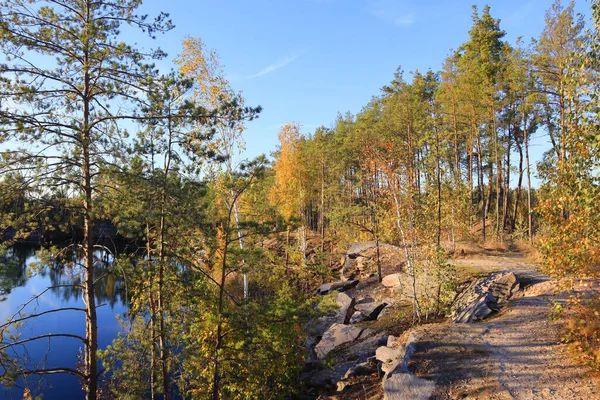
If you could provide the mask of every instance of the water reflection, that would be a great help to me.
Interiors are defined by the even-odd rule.
[[[26,267],[26,263],[27,259],[33,256],[35,252],[34,248],[29,247],[13,248],[8,249],[6,256],[0,257],[0,302],[6,300],[6,296],[10,294],[15,287],[23,286],[27,280]]]
[[[80,284],[83,278],[83,270],[75,252],[66,255],[58,261],[41,265],[35,248],[24,246],[10,248],[4,256],[0,256],[0,325],[13,316],[21,306],[43,292],[45,292],[22,310],[28,315],[64,307],[84,308]],[[121,330],[115,316],[126,311],[127,298],[124,281],[114,268],[113,258],[104,251],[95,251],[97,285],[95,289],[98,323],[99,347],[104,349]],[[21,366],[29,370],[59,367],[76,368],[82,343],[73,338],[51,338],[53,339],[38,340],[7,350],[6,355],[18,360]],[[0,399],[22,399],[25,388],[30,389],[34,395],[43,394],[44,400],[61,399],[76,399],[85,397],[79,381],[73,376],[59,374],[40,377],[19,378],[13,388],[4,388],[0,385]],[[82,312],[70,310],[53,313],[28,320],[18,330],[19,340],[50,333],[66,333],[85,336],[85,320]],[[4,370],[0,365],[0,374],[4,374]],[[3,341],[8,341],[6,335]]]

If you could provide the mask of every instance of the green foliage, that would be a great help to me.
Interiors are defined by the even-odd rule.
[[[543,221],[543,233],[539,241],[539,248],[544,257],[543,267],[549,273],[571,283],[570,289],[576,281],[580,289],[586,278],[598,278],[600,274],[600,210],[597,199],[600,195],[600,179],[598,175],[600,164],[600,147],[598,140],[599,97],[596,78],[600,65],[598,58],[600,51],[600,11],[596,0],[592,6],[594,29],[587,33],[587,52],[581,52],[580,46],[583,39],[578,36],[583,28],[582,20],[576,21],[573,16],[573,3],[564,10],[557,1],[546,19],[550,25],[545,32],[545,41],[540,41],[539,47],[552,47],[548,37],[553,38],[568,36],[577,41],[569,47],[570,53],[562,55],[561,75],[552,82],[563,89],[560,95],[570,107],[564,110],[559,121],[556,136],[558,142],[555,146],[556,162],[552,163],[546,160],[545,170],[547,174],[540,192],[541,201],[538,209]],[[598,319],[600,304],[597,299],[586,299],[575,291],[565,307],[565,341],[569,342],[580,358],[595,368],[600,369],[600,324]]]
[[[105,372],[110,378],[104,382],[101,391],[103,398],[109,398],[133,400],[148,397],[149,389],[148,384],[150,380],[151,370],[150,348],[153,344],[148,339],[148,322],[141,316],[128,321],[118,318],[123,330],[106,349],[99,351],[99,357],[102,361]]]
[[[486,227],[493,227],[494,238],[532,239],[537,227],[546,270],[554,275],[571,278],[598,277],[600,259],[599,102],[597,78],[600,67],[599,13],[597,1],[593,6],[596,29],[583,38],[583,22],[575,17],[572,4],[563,8],[558,0],[548,12],[542,36],[529,47],[507,45],[500,21],[492,17],[489,6],[474,12],[468,39],[445,62],[440,73],[413,71],[408,79],[399,67],[390,82],[357,115],[338,115],[330,129],[322,127],[304,136],[299,124],[285,124],[280,133],[280,147],[271,166],[262,158],[235,166],[232,158],[244,127],[261,109],[243,106],[243,98],[229,87],[214,52],[208,54],[201,40],[187,38],[178,61],[182,71],[158,77],[149,60],[165,56],[160,50],[149,56],[119,40],[119,26],[126,21],[152,34],[172,28],[164,13],[153,22],[133,13],[140,1],[95,2],[75,1],[73,8],[58,3],[7,1],[1,7],[4,15],[15,15],[0,26],[0,45],[9,63],[1,69],[2,103],[18,105],[0,109],[1,140],[21,143],[17,150],[0,152],[0,226],[12,228],[14,242],[25,239],[38,230],[74,235],[101,219],[110,221],[132,248],[108,269],[99,268],[91,256],[81,270],[81,254],[93,249],[93,230],[87,230],[83,249],[48,246],[39,253],[38,269],[49,265],[76,270],[80,283],[95,272],[125,276],[130,309],[123,319],[123,333],[100,354],[110,377],[97,393],[108,398],[139,398],[177,393],[188,398],[269,399],[294,397],[304,353],[303,328],[307,319],[336,310],[335,294],[322,297],[317,305],[310,295],[317,285],[333,278],[340,255],[349,243],[370,240],[393,243],[403,250],[413,288],[413,320],[444,316],[455,294],[455,269],[446,259],[459,239],[486,238]],[[574,300],[567,338],[594,366],[600,365],[596,302]],[[541,127],[546,128],[554,149],[539,167],[545,182],[538,192],[530,187],[529,137]],[[19,283],[20,264],[5,246],[0,248],[0,268],[15,272],[15,279],[2,281],[1,296]],[[43,68],[21,63],[31,52],[56,58]],[[19,368],[1,351],[2,364],[9,366],[2,383],[13,382]],[[61,16],[84,8],[95,17],[87,22]],[[128,118],[139,122],[132,138],[119,122]],[[110,108],[119,101],[128,105],[118,112]],[[87,362],[86,386],[94,381]],[[95,290],[93,280],[87,279],[87,291]],[[52,149],[58,155],[49,157],[43,148]],[[509,187],[516,171],[517,188]],[[11,339],[7,330],[1,339]]]

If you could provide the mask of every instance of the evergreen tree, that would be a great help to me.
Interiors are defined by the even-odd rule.
[[[82,378],[88,400],[96,398],[98,377],[97,360],[98,330],[96,317],[94,263],[93,253],[95,244],[93,228],[97,216],[95,201],[100,175],[112,163],[119,150],[124,131],[119,126],[120,121],[140,118],[134,111],[139,102],[138,94],[153,74],[153,67],[146,61],[164,56],[161,51],[144,52],[122,41],[120,33],[122,25],[127,24],[153,35],[170,29],[172,25],[165,14],[161,14],[154,20],[135,13],[141,1],[118,0],[113,2],[84,0],[54,1],[38,1],[8,0],[1,4],[0,38],[4,61],[0,67],[2,92],[0,118],[4,131],[1,140],[24,144],[16,150],[3,152],[0,172],[19,171],[28,175],[28,184],[49,187],[75,188],[78,207],[83,219],[84,292],[86,331],[84,341],[84,371],[66,371]]]

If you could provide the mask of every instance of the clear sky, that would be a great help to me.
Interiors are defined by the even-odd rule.
[[[543,28],[545,10],[550,7],[552,0],[492,0],[488,2],[457,0],[268,0],[171,1],[146,0],[142,9],[152,14],[159,10],[169,12],[176,26],[175,30],[158,39],[161,47],[173,57],[179,52],[181,40],[185,34],[201,38],[207,46],[218,52],[232,87],[243,92],[248,105],[261,105],[264,109],[259,119],[248,124],[245,136],[248,157],[273,151],[277,145],[277,131],[283,123],[295,121],[301,123],[308,134],[321,125],[330,126],[338,112],[358,112],[381,87],[390,81],[396,68],[401,65],[405,72],[428,69],[439,70],[445,57],[467,39],[472,22],[472,5],[476,4],[481,10],[485,4],[490,4],[492,17],[501,18],[501,28],[507,32],[506,39],[512,43],[521,35],[527,43],[531,37],[537,37]],[[577,7],[578,12],[588,13],[589,2],[579,0]],[[541,153],[541,143],[534,143],[534,148],[532,153]]]
[[[539,35],[544,26],[544,14],[554,0],[490,0],[486,2],[467,0],[221,0],[214,1],[186,0],[162,1],[145,0],[140,11],[154,16],[160,11],[169,12],[176,28],[165,35],[159,35],[155,43],[168,53],[171,61],[180,51],[182,38],[187,35],[201,38],[207,47],[217,51],[233,89],[243,92],[247,105],[264,107],[259,119],[249,123],[244,135],[247,145],[246,157],[251,158],[260,154],[270,154],[278,145],[277,134],[281,125],[288,122],[300,122],[308,134],[321,125],[329,127],[339,113],[357,113],[386,84],[390,82],[397,67],[402,66],[408,79],[410,71],[432,69],[436,72],[450,53],[468,39],[468,32],[472,24],[472,5],[476,4],[480,10],[489,3],[492,16],[501,20],[500,26],[507,32],[506,40],[513,44],[520,35],[526,42]],[[532,158],[535,162],[546,148],[545,140],[539,139],[532,144]],[[578,0],[576,10],[589,15],[589,1]],[[150,44],[136,32],[135,40],[145,48]],[[169,60],[161,66],[172,67]]]

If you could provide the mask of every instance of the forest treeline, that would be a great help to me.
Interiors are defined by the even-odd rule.
[[[80,378],[88,398],[290,398],[298,389],[304,354],[304,323],[317,315],[311,290],[330,278],[347,244],[365,240],[397,244],[405,253],[409,275],[428,274],[439,284],[438,298],[424,298],[413,289],[415,322],[443,312],[451,298],[453,279],[447,260],[459,241],[529,241],[540,248],[548,272],[573,278],[596,276],[599,262],[598,149],[598,86],[600,9],[592,1],[592,25],[586,29],[583,18],[574,14],[574,3],[554,2],[547,12],[545,29],[531,42],[507,43],[500,21],[492,16],[489,7],[474,11],[468,40],[450,54],[438,71],[413,72],[409,79],[399,67],[390,83],[356,115],[339,115],[332,126],[302,136],[300,123],[285,124],[279,133],[280,147],[271,162],[265,157],[239,163],[245,127],[262,109],[244,104],[243,95],[231,88],[216,55],[199,38],[187,37],[174,61],[178,70],[162,75],[152,63],[167,56],[162,50],[145,51],[124,42],[120,30],[125,23],[153,37],[173,28],[166,13],[153,18],[135,13],[141,1],[33,1],[9,0],[0,5],[0,47],[4,56],[0,69],[0,141],[7,148],[0,151],[0,220],[3,230],[10,227],[17,233],[2,245],[4,249],[40,228],[68,232],[77,224],[83,233],[81,242],[46,243],[38,255],[42,263],[57,263],[76,254],[80,262],[86,336],[72,337],[83,349],[80,366],[28,371],[8,350],[21,343],[16,327],[35,316],[18,313],[0,328],[2,383],[33,374],[66,373]],[[99,350],[95,294],[97,262],[94,249],[112,250],[93,233],[96,221],[110,221],[119,235],[131,242],[127,252],[116,254],[110,268],[126,278],[130,311],[123,319],[123,332],[108,349]],[[580,319],[570,327],[569,338],[592,364],[600,362],[597,351],[600,334],[597,300],[575,302]],[[541,163],[532,166],[530,142],[541,134],[551,143]],[[25,341],[48,340],[61,334],[51,333]],[[531,181],[537,170],[541,185],[534,190]]]

